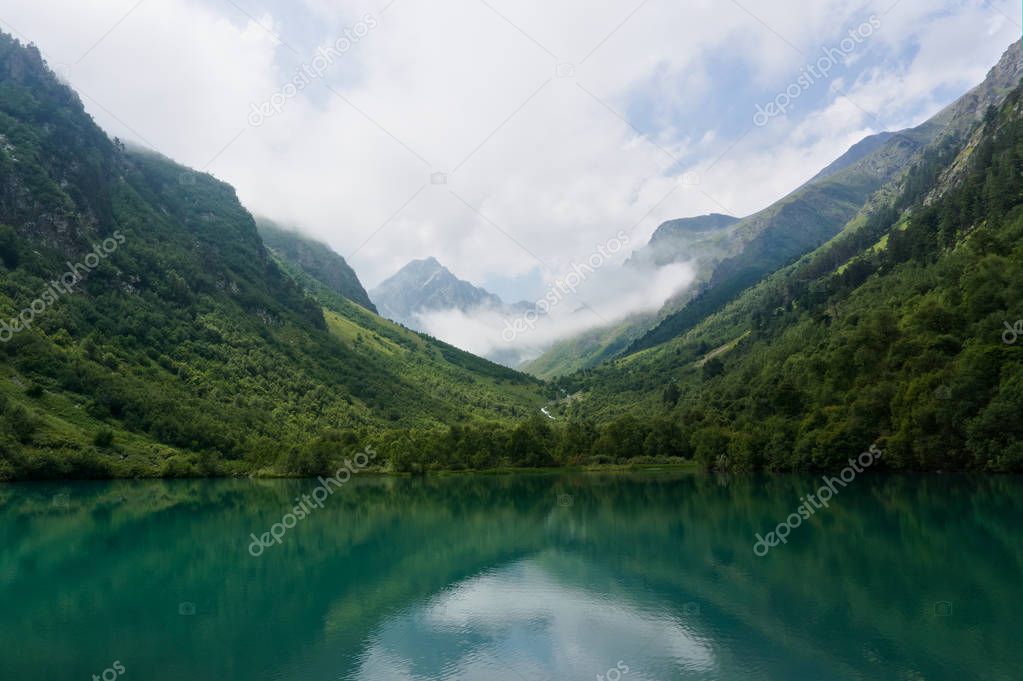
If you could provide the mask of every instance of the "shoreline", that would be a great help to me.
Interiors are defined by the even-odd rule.
[[[774,477],[794,475],[825,475],[836,471],[825,469],[806,469],[779,471],[720,471],[705,468],[695,461],[675,463],[595,464],[549,467],[500,467],[476,470],[466,469],[445,469],[413,473],[396,471],[380,468],[363,470],[351,478],[444,478],[478,476],[549,475],[574,474],[603,474],[652,473],[662,471],[666,473],[716,473],[728,476],[753,476]],[[202,480],[317,480],[319,476],[307,474],[290,474],[266,471],[257,471],[248,473],[200,475],[157,475],[111,476],[29,477],[0,480],[0,486],[28,483],[91,482]],[[931,470],[915,469],[897,470],[883,469],[872,474],[932,476],[936,475],[998,477],[1011,477],[1023,475],[1017,472],[970,470]]]
[[[368,468],[358,472],[357,477],[412,478],[450,477],[476,475],[492,476],[526,474],[595,473],[619,473],[662,470],[671,472],[684,471],[699,471],[704,470],[695,460],[676,463],[595,464],[572,466],[538,467],[514,467],[508,466],[485,469],[444,469],[419,472],[406,472],[377,468]],[[197,475],[160,475],[155,472],[151,475],[71,476],[65,477],[53,476],[0,479],[0,485],[34,482],[69,482],[143,480],[299,480],[307,479],[316,480],[318,475],[306,474],[293,474],[262,470],[249,472]],[[320,474],[325,476],[332,472],[328,471]]]

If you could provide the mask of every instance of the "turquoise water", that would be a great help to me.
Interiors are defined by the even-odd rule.
[[[758,478],[648,472],[644,474],[480,476],[416,480],[356,476],[300,518],[285,516],[320,484],[315,481],[142,481],[0,485],[0,677],[3,681],[108,680],[350,680],[427,679],[498,681],[566,680],[877,681],[1020,681],[1023,671],[1023,480],[1004,477],[862,475],[763,557],[753,554],[754,537],[783,521],[820,482],[808,476]],[[252,541],[284,519],[274,531],[267,548]]]

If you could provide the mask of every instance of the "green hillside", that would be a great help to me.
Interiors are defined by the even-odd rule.
[[[635,414],[666,419],[678,428],[674,448],[705,463],[727,469],[835,467],[877,441],[886,452],[885,465],[895,468],[1023,470],[1023,335],[1014,343],[1010,330],[1023,315],[1023,100],[1018,86],[999,108],[990,107],[980,123],[964,136],[949,136],[929,150],[898,183],[897,192],[875,195],[869,210],[829,243],[777,272],[704,319],[681,337],[563,380],[563,389],[578,396],[564,411],[569,418],[621,422],[635,442],[653,429]]]
[[[587,330],[555,343],[540,356],[523,364],[518,368],[532,375],[548,380],[592,367],[621,353],[655,321],[656,317],[649,314],[630,316],[612,327],[603,327]]]
[[[88,476],[313,471],[361,438],[394,428],[438,428],[449,424],[511,420],[535,413],[544,400],[539,382],[391,325],[345,297],[322,258],[311,265],[296,257],[319,278],[324,291],[314,291],[265,250],[255,223],[230,186],[149,152],[129,150],[106,136],[87,115],[76,95],[56,80],[36,50],[0,34],[0,320],[0,438],[0,477]]]
[[[740,219],[720,214],[709,214],[701,216],[672,220],[662,223],[656,230],[647,244],[633,253],[625,264],[625,268],[634,272],[651,271],[655,268],[686,261],[693,268],[696,282],[707,282],[717,264],[735,248],[736,238],[733,229]],[[679,292],[665,302],[659,311],[635,313],[613,325],[594,328],[556,342],[541,355],[518,368],[542,378],[550,379],[594,366],[621,354],[659,322],[672,313],[680,309],[693,298],[694,290],[690,287]]]
[[[983,84],[920,128],[860,145],[793,195],[742,222],[719,215],[710,230],[679,220],[671,240],[735,237],[742,247],[705,270],[707,287],[628,354],[549,385],[380,318],[345,260],[323,245],[265,222],[261,231],[229,185],[147,151],[127,149],[95,126],[75,94],[56,80],[35,49],[0,34],[0,478],[321,473],[358,447],[373,446],[383,455],[376,463],[401,471],[558,465],[699,463],[732,470],[833,467],[876,442],[886,450],[885,466],[918,469],[1023,470],[1023,358],[1023,273],[1023,110],[1018,83],[1021,64],[1018,42]],[[636,319],[577,340],[544,366],[551,374],[620,353],[640,328]]]
[[[329,289],[375,313],[376,309],[354,271],[341,256],[334,252],[326,245],[310,238],[306,238],[265,218],[257,218],[256,224],[264,244],[273,255],[293,263]]]
[[[735,227],[739,246],[735,253],[718,264],[707,282],[685,306],[661,320],[659,324],[631,345],[625,354],[653,347],[689,331],[709,315],[721,309],[742,292],[779,268],[792,262],[838,234],[876,192],[899,182],[909,167],[918,162],[925,150],[961,139],[975,124],[989,106],[998,105],[1018,83],[1023,71],[1022,42],[1016,41],[1006,52],[981,83],[927,121],[917,127],[889,135],[873,136],[862,141],[799,189],[766,209],[745,219]]]
[[[639,351],[669,340],[690,329],[766,276],[826,242],[840,232],[846,224],[856,216],[868,199],[889,182],[899,177],[924,148],[934,140],[942,129],[934,120],[917,127],[891,136],[877,149],[858,161],[832,173],[825,171],[822,177],[805,185],[767,209],[745,219],[736,226],[737,238],[742,245],[736,253],[718,263],[709,279],[683,308],[667,317],[628,348],[626,354]]]
[[[718,219],[715,231],[714,215],[670,221],[661,226],[650,242],[632,258],[639,262],[661,265],[682,260],[694,261],[697,269],[694,284],[665,303],[657,313],[638,315],[622,322],[561,341],[522,368],[538,376],[550,378],[593,367],[606,360],[647,349],[688,332],[756,283],[831,239],[860,214],[864,206],[880,190],[895,191],[892,187],[929,146],[949,137],[958,138],[974,125],[989,105],[998,104],[1017,83],[1023,70],[1020,42],[1012,45],[982,83],[921,125],[895,133],[883,133],[865,138],[802,186],[770,206],[735,223]],[[694,239],[686,233],[694,227],[707,230],[705,239]]]

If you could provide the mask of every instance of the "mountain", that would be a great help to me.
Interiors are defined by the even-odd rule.
[[[1018,80],[1021,70],[1018,44],[1009,49],[983,82],[920,126],[894,133],[884,132],[864,138],[802,186],[765,209],[739,221],[709,230],[705,238],[697,240],[687,234],[686,225],[714,227],[704,216],[692,223],[680,222],[681,229],[671,227],[675,220],[660,226],[648,245],[636,253],[631,263],[658,266],[674,261],[682,254],[699,249],[695,281],[691,287],[667,301],[658,314],[638,315],[617,324],[561,341],[521,368],[540,377],[551,378],[594,366],[606,360],[656,346],[690,330],[744,290],[780,268],[828,241],[853,220],[872,196],[903,174],[928,146],[961,134],[978,120],[988,105],[999,102]]]
[[[666,302],[658,314],[636,316],[624,323],[587,334],[584,338],[565,340],[522,368],[546,379],[587,368],[617,356],[631,354],[666,341],[686,331],[760,279],[830,239],[856,215],[870,196],[907,168],[910,162],[943,128],[931,120],[917,128],[892,135],[873,136],[858,143],[811,180],[768,207],[746,218],[706,221],[713,216],[670,221],[659,227],[652,239],[628,262],[632,266],[658,267],[695,252],[696,278],[691,286]],[[578,341],[587,339],[586,346],[580,349]]]
[[[423,313],[443,311],[452,309],[467,313],[483,308],[496,311],[506,310],[507,306],[499,297],[466,281],[459,279],[433,257],[413,260],[370,292],[370,297],[377,305],[382,316],[414,329],[423,329],[420,317]]]
[[[691,258],[696,268],[694,284],[666,302],[656,314],[636,315],[623,323],[560,342],[522,369],[546,379],[591,367],[616,356],[630,354],[661,343],[683,333],[760,279],[830,239],[858,213],[868,198],[907,168],[913,158],[945,128],[930,120],[919,127],[894,134],[886,133],[865,138],[802,186],[765,209],[741,219],[715,214],[666,222],[657,229],[647,246],[640,248],[627,264],[633,267],[657,267]]]
[[[683,307],[662,319],[659,324],[637,340],[626,350],[626,354],[654,346],[684,332],[765,276],[832,238],[857,214],[869,197],[906,168],[914,156],[924,148],[936,132],[930,124],[894,135],[873,151],[833,172],[824,171],[816,181],[809,182],[769,207],[742,220],[732,227],[732,252],[715,263],[709,277],[698,285]]]
[[[74,92],[59,82],[36,50],[0,33],[0,478],[324,472],[360,444],[392,437],[391,433],[477,422],[501,423],[536,414],[548,395],[533,379],[390,323],[355,302],[360,296],[346,267],[306,239],[268,252],[253,220],[229,185],[148,151],[126,148],[97,127]]]
[[[868,143],[775,206],[739,221],[711,216],[665,227],[658,243],[709,238],[728,252],[709,259],[704,285],[694,296],[624,355],[546,384],[385,320],[360,303],[342,260],[300,235],[284,235],[289,247],[266,248],[254,220],[227,183],[108,138],[93,122],[74,93],[56,80],[35,49],[0,34],[0,478],[323,473],[365,445],[381,453],[380,464],[401,471],[597,463],[671,462],[686,458],[727,470],[840,467],[872,444],[883,449],[883,466],[896,469],[1023,471],[1023,366],[1019,302],[1023,292],[1023,95],[1018,42],[982,84],[922,126]],[[495,303],[487,292],[466,289],[435,261],[421,261],[407,279],[418,282],[421,309],[475,309]]]
[[[331,290],[360,305],[373,312],[377,311],[354,271],[343,258],[326,245],[318,241],[303,237],[296,232],[282,227],[265,218],[255,220],[264,244],[273,255],[297,265]]]
[[[896,134],[891,132],[882,132],[864,138],[855,144],[841,156],[826,167],[805,184],[811,184],[817,181],[827,178],[856,163],[880,148]]]
[[[739,222],[739,218],[720,214],[708,214],[708,215],[672,220],[663,223],[656,229],[647,245],[640,249],[628,261],[635,266],[650,264],[656,266],[661,266],[676,262],[712,257],[726,239],[729,233],[728,228]]]
[[[658,268],[675,263],[687,262],[694,267],[697,282],[704,282],[711,276],[714,266],[732,250],[735,237],[732,227],[739,222],[738,218],[721,214],[704,215],[667,221],[658,227],[647,244],[633,253],[623,266],[632,273],[648,276]],[[549,379],[594,366],[623,352],[667,315],[683,306],[692,296],[691,286],[669,298],[659,311],[635,313],[612,325],[595,328],[556,342],[539,356],[523,364],[519,368],[538,377]]]
[[[670,451],[724,469],[838,468],[873,444],[883,451],[883,466],[893,469],[1023,471],[1023,426],[1017,415],[1023,406],[1023,328],[1019,305],[1023,288],[1023,87],[1020,83],[1020,43],[1016,43],[982,85],[938,116],[942,129],[904,171],[872,195],[838,235],[694,321],[686,333],[559,381],[561,390],[572,396],[554,414],[576,423],[599,422],[628,442],[663,441],[654,451]],[[1003,87],[1012,78],[1016,88]]]
[[[657,321],[656,316],[648,314],[635,314],[612,326],[604,326],[584,331],[554,343],[539,356],[516,367],[532,375],[548,380],[592,367],[621,353]]]
[[[684,308],[670,315],[630,346],[626,354],[652,347],[688,331],[708,315],[719,310],[737,295],[769,274],[829,240],[857,215],[870,197],[901,175],[913,163],[919,160],[924,149],[959,137],[979,120],[988,107],[1001,101],[1023,74],[1023,61],[1019,42],[1010,48],[981,84],[923,124],[882,138],[867,138],[811,181],[768,208],[743,220],[734,227],[740,246],[735,253],[718,264],[709,280]]]

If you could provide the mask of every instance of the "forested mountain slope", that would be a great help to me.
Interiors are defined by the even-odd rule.
[[[624,264],[625,269],[646,276],[657,268],[684,261],[693,267],[696,281],[706,281],[712,275],[715,266],[732,250],[735,237],[732,228],[739,222],[738,218],[721,214],[710,214],[666,221],[657,228],[646,245],[634,252]],[[591,367],[620,354],[667,315],[681,308],[694,295],[691,287],[677,293],[657,311],[636,313],[613,325],[590,329],[555,343],[540,356],[522,365],[521,369],[537,376],[548,379]]]
[[[128,150],[105,135],[85,112],[77,96],[53,76],[36,50],[0,34],[0,320],[0,477],[228,473],[261,469],[288,472],[309,470],[308,458],[318,442],[343,443],[338,431],[373,432],[394,427],[430,427],[481,420],[494,421],[534,413],[544,399],[536,381],[392,326],[337,293],[338,304],[326,312],[265,250],[252,216],[239,204],[233,188],[207,175],[195,173],[153,153]]]
[[[923,124],[888,136],[866,138],[815,178],[772,206],[745,219],[735,227],[737,250],[715,267],[710,279],[682,309],[670,315],[629,347],[626,354],[655,346],[691,329],[707,316],[719,310],[741,292],[839,233],[877,191],[900,177],[929,147],[946,143],[949,138],[959,139],[972,127],[989,106],[999,104],[1008,90],[1015,86],[1023,72],[1021,43],[1017,42],[1009,48],[983,82]]]
[[[750,289],[677,339],[564,380],[561,387],[577,396],[562,412],[571,419],[611,421],[634,441],[650,436],[649,414],[671,422],[667,448],[725,469],[835,467],[875,443],[885,450],[884,465],[892,468],[1023,470],[1023,344],[1023,242],[1023,94],[1018,86],[964,136],[949,136],[929,150],[899,182],[894,193],[876,197],[876,204],[835,239]]]
[[[632,264],[662,264],[692,259],[697,265],[695,284],[668,301],[657,314],[638,315],[606,328],[595,329],[557,343],[544,354],[522,368],[546,379],[595,366],[604,360],[652,347],[686,332],[766,276],[816,248],[842,230],[877,193],[899,178],[928,146],[948,136],[961,136],[977,121],[989,105],[998,104],[1023,73],[1023,56],[1018,42],[1009,48],[983,82],[920,126],[895,133],[885,132],[865,138],[795,191],[770,206],[734,224],[722,223],[702,240],[685,239],[685,230],[669,229],[674,225],[709,225],[707,216],[668,222],[661,226],[648,245],[635,254]]]
[[[660,226],[651,240],[629,261],[628,266],[661,266],[674,262],[691,261],[696,269],[696,279],[690,287],[668,300],[658,313],[633,316],[619,324],[586,332],[578,337],[562,341],[523,369],[547,378],[594,366],[603,361],[658,345],[690,329],[757,281],[830,239],[853,219],[872,195],[907,168],[913,158],[936,136],[942,125],[929,121],[916,129],[866,138],[804,185],[763,210],[735,222],[721,221],[696,240],[682,227],[695,220],[702,224],[708,216],[669,221]]]
[[[327,245],[281,226],[265,218],[257,218],[256,224],[264,244],[271,253],[296,264],[330,289],[335,292],[373,312],[378,312],[356,274],[343,257],[333,251]]]

